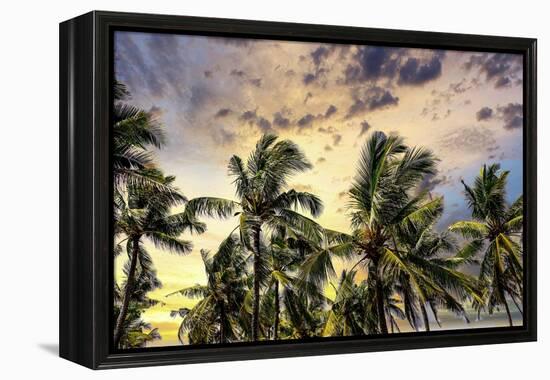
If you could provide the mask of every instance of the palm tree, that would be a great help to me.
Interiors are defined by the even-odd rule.
[[[114,199],[115,207],[115,239],[120,238],[114,252],[122,250],[122,244],[126,243],[126,251],[129,257],[130,264],[127,270],[127,278],[121,298],[120,311],[116,321],[114,335],[114,345],[118,346],[122,333],[132,295],[135,288],[136,274],[138,263],[143,264],[146,258],[142,239],[146,238],[159,248],[166,249],[179,254],[189,253],[192,247],[191,242],[178,238],[185,231],[200,233],[204,232],[205,225],[186,212],[171,214],[170,208],[184,204],[186,199],[173,185],[174,177],[169,176],[162,179],[162,188],[144,187],[128,184],[125,192],[115,189]],[[162,191],[166,188],[170,191]]]
[[[362,149],[357,175],[349,193],[351,200],[349,205],[354,238],[366,264],[369,280],[373,287],[378,321],[379,331],[384,334],[388,334],[384,297],[384,286],[386,263],[391,261],[400,265],[401,261],[395,260],[398,248],[396,232],[397,228],[405,223],[417,220],[435,213],[439,204],[439,200],[429,200],[425,191],[414,195],[410,194],[417,189],[424,176],[435,174],[436,159],[431,151],[423,148],[410,148],[405,145],[402,138],[393,135],[387,136],[381,132],[374,132]]]
[[[399,294],[404,306],[405,315],[410,325],[418,331],[418,321],[422,319],[425,331],[430,330],[427,308],[429,307],[438,323],[437,312],[437,307],[444,307],[469,321],[462,303],[466,300],[481,301],[477,283],[474,278],[457,270],[460,265],[473,262],[465,256],[463,250],[452,256],[448,254],[457,250],[456,243],[448,232],[436,233],[434,226],[443,212],[442,198],[437,198],[441,205],[430,215],[425,215],[413,222],[409,221],[396,228],[397,234],[398,248],[393,250],[392,254],[387,254],[384,270],[390,280],[394,283],[395,291]]]
[[[266,227],[271,230],[279,226],[283,226],[290,230],[297,231],[312,239],[319,238],[320,227],[314,222],[296,211],[299,207],[315,217],[321,213],[323,208],[321,200],[313,194],[286,189],[290,176],[311,168],[312,166],[297,145],[288,140],[277,141],[277,136],[267,134],[261,137],[246,163],[238,156],[231,157],[229,164],[229,173],[233,180],[236,190],[237,201],[210,197],[192,198],[187,207],[195,215],[203,215],[222,218],[239,217],[238,229],[243,246],[250,250],[254,254],[253,274],[252,340],[256,341],[259,337],[260,289],[261,285],[260,267],[262,260],[262,230]]]
[[[178,314],[183,317],[178,334],[181,343],[187,335],[190,344],[207,343],[225,343],[236,340],[239,336],[237,331],[238,319],[248,291],[247,286],[246,259],[237,236],[231,235],[221,243],[216,254],[212,255],[207,251],[201,249],[201,255],[207,277],[207,285],[199,285],[199,284],[176,291],[167,295],[180,294],[189,298],[196,298],[200,300],[192,309],[181,309],[176,312],[172,312],[172,316]]]
[[[388,334],[387,320],[387,297],[385,269],[389,263],[402,264],[396,256],[398,248],[398,227],[436,214],[441,201],[429,199],[426,192],[415,192],[425,175],[434,175],[436,159],[431,151],[421,148],[410,148],[405,145],[402,138],[394,135],[387,136],[382,132],[374,132],[364,145],[362,149],[355,179],[348,194],[351,199],[348,206],[353,231],[351,235],[330,231],[329,238],[332,247],[306,259],[304,274],[314,283],[326,282],[327,278],[334,275],[331,260],[331,254],[336,254],[349,260],[353,257],[361,257],[352,268],[353,271],[359,265],[366,267],[368,274],[368,286],[371,305],[375,307],[376,333]]]
[[[522,297],[522,249],[519,242],[523,226],[523,197],[519,196],[510,206],[506,201],[506,188],[509,172],[501,170],[499,164],[483,165],[471,188],[462,180],[465,191],[465,196],[472,214],[472,220],[456,222],[450,226],[449,230],[460,234],[465,238],[470,240],[464,250],[469,258],[484,250],[479,277],[485,289],[485,302],[480,302],[473,304],[478,308],[478,312],[487,305],[490,315],[497,306],[503,305],[507,314],[509,325],[513,326],[512,318],[506,295],[510,297],[514,303],[518,305],[517,299]]]
[[[317,259],[328,249],[323,245],[331,231],[321,230],[321,241],[310,240],[299,233],[280,226],[271,233],[269,244],[264,251],[266,252],[267,286],[268,291],[264,295],[264,301],[261,308],[262,314],[270,327],[269,332],[273,331],[273,339],[278,340],[280,334],[281,316],[284,311],[287,315],[291,315],[281,307],[294,301],[294,296],[302,300],[301,304],[321,306],[326,304],[327,300],[324,295],[324,283],[311,283],[303,271],[311,268],[307,266],[308,258],[313,256]],[[263,313],[263,309],[268,311],[267,315]],[[293,305],[299,308],[301,305]]]
[[[132,295],[132,301],[129,305],[127,315],[123,325],[123,329],[119,343],[120,348],[138,348],[145,347],[146,343],[152,341],[161,339],[158,329],[152,328],[150,324],[144,322],[141,318],[143,311],[148,308],[163,303],[157,300],[149,298],[147,294],[151,291],[162,287],[162,283],[158,280],[156,271],[153,267],[150,255],[141,247],[139,264],[136,270],[136,278]],[[117,317],[120,311],[122,302],[122,292],[119,286],[115,283],[114,296],[114,316]],[[130,266],[129,262],[126,262],[123,271],[127,278]],[[123,287],[127,286],[124,282]]]

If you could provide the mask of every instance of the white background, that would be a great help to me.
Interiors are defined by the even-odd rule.
[[[0,300],[0,376],[6,379],[36,376],[51,378],[140,378],[231,379],[260,379],[306,377],[311,380],[352,378],[373,379],[421,378],[428,379],[498,379],[541,378],[548,376],[550,369],[548,317],[549,283],[546,279],[548,240],[543,239],[548,232],[549,202],[544,198],[550,177],[550,137],[544,123],[549,87],[550,11],[545,9],[545,1],[440,1],[401,0],[375,1],[324,1],[271,0],[249,2],[234,0],[219,1],[203,0],[188,1],[136,0],[127,1],[83,0],[66,2],[9,0],[3,2],[1,17],[0,95],[2,99],[0,126],[0,238]],[[93,9],[266,20],[434,31],[535,37],[539,39],[538,73],[539,193],[539,342],[531,343],[300,358],[117,370],[94,372],[57,357],[58,315],[58,23]]]

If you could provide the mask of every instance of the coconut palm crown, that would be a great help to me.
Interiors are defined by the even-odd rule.
[[[514,302],[518,310],[522,312],[518,301],[522,295],[523,272],[522,265],[522,249],[520,243],[523,224],[523,197],[519,196],[511,205],[506,202],[506,188],[509,172],[502,170],[498,164],[488,166],[484,164],[472,187],[462,181],[467,202],[472,214],[472,220],[456,222],[449,227],[450,231],[457,232],[468,240],[464,256],[474,258],[478,253],[482,253],[479,278],[484,287],[484,301],[473,304],[479,311],[486,307],[491,315],[498,306],[504,306],[508,318],[509,326],[513,325],[512,315],[508,303],[507,296]]]

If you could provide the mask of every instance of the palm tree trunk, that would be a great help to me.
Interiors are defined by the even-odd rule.
[[[503,296],[503,301],[506,311],[510,327],[513,327],[513,323],[511,313],[507,302],[505,298]]]
[[[275,312],[274,333],[274,340],[278,340],[278,334],[280,319],[280,311],[279,290],[279,282],[275,280]]]
[[[377,307],[377,311],[379,322],[380,330],[382,334],[388,334],[388,331],[386,319],[384,307],[383,292],[382,283],[378,277],[376,280],[376,289]]]
[[[430,331],[430,327],[429,320],[426,308],[424,303],[421,302],[420,304],[421,312],[422,312],[425,329],[425,331]]]
[[[388,334],[388,329],[386,320],[384,304],[383,285],[378,272],[378,260],[373,260],[373,267],[369,271],[369,276],[372,276],[373,281],[375,284],[375,289],[377,312],[380,331],[383,334]]]
[[[260,294],[260,281],[259,277],[260,265],[260,241],[261,227],[254,227],[253,231],[254,255],[254,274],[253,291],[254,295],[253,304],[252,329],[252,341],[258,341],[259,323]]]
[[[128,275],[124,292],[122,300],[122,305],[116,322],[114,334],[114,346],[118,347],[122,334],[123,330],[123,326],[126,319],[127,314],[130,300],[133,290],[139,250],[139,242],[140,238],[138,237],[133,239],[132,253]]]

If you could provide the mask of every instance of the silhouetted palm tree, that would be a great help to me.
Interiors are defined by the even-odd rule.
[[[523,226],[523,200],[522,195],[509,206],[506,201],[506,186],[509,172],[501,170],[498,164],[488,166],[484,164],[471,187],[462,181],[465,191],[466,198],[474,220],[456,222],[449,227],[450,231],[456,232],[471,240],[464,249],[465,257],[472,257],[484,250],[480,268],[479,278],[484,286],[484,302],[473,303],[478,311],[487,306],[490,314],[497,306],[504,305],[507,314],[509,325],[514,326],[506,295],[511,298],[521,312],[518,301],[522,296],[523,271],[522,266],[522,249],[519,242]]]
[[[118,346],[129,306],[134,289],[136,270],[138,263],[144,261],[142,239],[146,238],[158,247],[169,250],[176,253],[183,254],[190,252],[192,246],[190,242],[179,238],[184,231],[200,233],[204,232],[205,225],[186,212],[171,214],[171,208],[185,203],[186,199],[173,185],[174,177],[163,177],[161,188],[142,187],[138,185],[127,184],[127,192],[122,192],[115,189],[115,240],[120,237],[117,245],[120,246],[125,243],[130,262],[127,272],[127,278],[121,301],[120,312],[116,321],[114,335],[114,345]],[[169,191],[162,190],[169,187]]]
[[[384,269],[388,267],[388,263],[401,264],[396,258],[397,237],[398,227],[427,217],[436,213],[440,204],[440,200],[429,200],[425,191],[415,195],[411,193],[418,188],[425,175],[434,175],[436,160],[431,151],[421,148],[410,148],[405,145],[402,138],[393,135],[387,136],[381,132],[374,132],[369,138],[362,149],[355,179],[349,192],[350,201],[349,208],[353,233],[349,235],[332,231],[327,235],[333,247],[308,258],[304,264],[304,273],[310,282],[321,283],[334,274],[331,259],[331,253],[347,259],[359,256],[359,260],[352,269],[360,265],[366,267],[368,274],[368,286],[371,304],[376,306],[377,332],[384,334],[388,333],[386,317],[385,276]]]
[[[176,291],[167,295],[181,294],[186,297],[199,299],[198,303],[191,309],[182,309],[172,313],[173,317],[177,314],[183,317],[178,334],[181,343],[187,335],[190,344],[207,343],[225,343],[237,340],[241,337],[238,332],[238,317],[245,302],[245,298],[248,291],[247,285],[246,258],[240,245],[238,236],[231,235],[221,243],[216,254],[212,255],[207,251],[201,249],[201,253],[207,277],[207,285],[199,285],[199,284]]]
[[[254,253],[253,273],[254,277],[253,290],[252,340],[258,340],[259,334],[260,291],[261,281],[259,274],[262,257],[262,229],[266,227],[273,229],[281,225],[291,231],[297,231],[311,239],[319,238],[320,227],[310,219],[296,212],[296,208],[301,208],[315,217],[322,213],[322,201],[312,193],[287,190],[288,179],[293,175],[311,168],[311,165],[297,145],[288,140],[276,141],[277,137],[273,135],[265,135],[260,138],[245,164],[239,156],[233,156],[229,162],[229,171],[236,189],[237,201],[210,197],[193,198],[186,207],[195,214],[223,218],[238,217],[240,237],[243,245]]]
[[[457,249],[456,243],[447,232],[439,233],[435,232],[434,226],[443,212],[442,198],[437,198],[440,207],[432,213],[408,222],[397,227],[397,248],[387,255],[384,270],[395,285],[395,290],[403,301],[405,315],[410,324],[417,331],[419,326],[418,320],[422,319],[425,330],[430,330],[427,308],[431,309],[437,323],[439,323],[437,309],[442,306],[454,312],[469,322],[462,303],[467,300],[481,301],[477,283],[474,278],[456,270],[458,266],[464,263],[463,252],[451,256]]]
[[[151,291],[160,288],[162,285],[153,266],[149,254],[141,247],[139,264],[136,270],[136,278],[130,304],[129,303],[127,316],[124,322],[119,343],[120,348],[139,348],[144,347],[149,342],[162,339],[157,328],[152,328],[150,324],[144,322],[141,318],[143,311],[155,305],[164,304],[157,300],[149,298],[147,294]],[[119,315],[122,301],[122,292],[119,286],[115,283],[114,296],[114,314],[115,318]],[[122,271],[127,277],[130,265],[127,261]],[[121,285],[126,288],[126,281]]]

